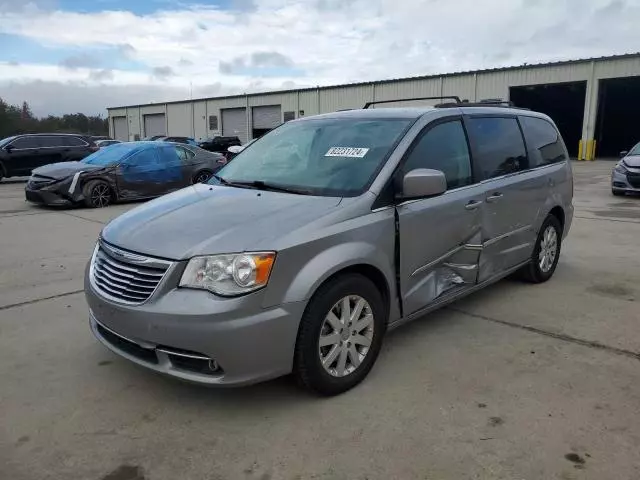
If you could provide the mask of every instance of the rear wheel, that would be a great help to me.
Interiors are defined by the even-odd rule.
[[[87,207],[94,208],[101,208],[109,206],[112,201],[112,192],[110,186],[105,182],[101,180],[93,180],[86,183],[83,188],[84,202]]]
[[[540,283],[548,281],[554,273],[559,259],[562,239],[562,228],[558,219],[552,215],[548,215],[543,224],[539,232],[533,252],[530,263],[520,271],[521,276],[523,279],[532,283]]]
[[[314,392],[323,395],[336,395],[352,388],[365,378],[375,363],[381,347],[387,320],[381,294],[373,283],[365,277],[357,274],[351,274],[337,278],[321,287],[312,298],[302,318],[295,351],[294,374],[301,385]]]
[[[205,183],[211,178],[213,174],[209,171],[207,170],[203,170],[196,173],[196,174],[193,179],[193,183]]]

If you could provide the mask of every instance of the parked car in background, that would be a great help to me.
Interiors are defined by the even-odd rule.
[[[611,186],[613,195],[620,196],[629,193],[640,193],[640,143],[634,146],[630,151],[624,151],[619,154],[621,158],[612,171],[611,180]]]
[[[189,137],[173,136],[169,136],[165,137],[161,137],[157,139],[156,140],[156,141],[160,141],[171,142],[189,145],[194,146],[198,146],[198,144],[194,139]]]
[[[102,140],[112,140],[112,138],[108,136],[91,136],[90,138],[95,142]]]
[[[159,196],[195,183],[205,182],[226,163],[223,156],[197,148],[160,142],[127,142],[108,146],[79,162],[56,163],[35,169],[26,186],[25,193],[27,201],[49,205],[62,205],[83,204],[89,207],[105,207],[114,202],[124,200],[144,199]]]
[[[243,145],[235,145],[228,148],[226,153],[225,154],[227,161],[231,161],[234,157],[244,150],[249,146],[254,143],[257,139],[252,139],[252,140]]]
[[[406,323],[516,272],[532,283],[546,282],[554,274],[562,245],[573,220],[573,180],[568,153],[556,126],[548,116],[526,110],[458,104],[426,109],[367,109],[332,113],[290,121],[267,134],[219,171],[208,185],[197,185],[133,209],[109,223],[102,231],[86,272],[85,287],[92,332],[103,344],[121,356],[157,372],[208,385],[242,385],[292,373],[302,385],[320,394],[331,395],[346,391],[364,379],[376,361],[386,330]]]
[[[167,135],[155,135],[147,137],[146,137],[141,140],[143,141],[155,141],[161,138],[163,138]]]
[[[68,134],[25,134],[6,138],[0,141],[0,178],[18,176],[29,176],[34,168],[53,163],[65,161],[78,161],[97,151],[98,147],[90,137],[84,135]]]
[[[107,139],[103,139],[105,140],[98,140],[95,142],[98,147],[101,148],[120,143],[122,143],[121,141],[117,140]]]
[[[216,136],[199,143],[200,148],[202,148],[208,151],[223,153],[226,153],[229,147],[234,146],[238,146],[242,144],[237,136]]]

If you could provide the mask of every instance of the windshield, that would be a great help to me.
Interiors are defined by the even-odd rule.
[[[12,137],[3,138],[5,139],[0,140],[0,147],[2,147],[10,142],[17,137],[13,136],[10,136]]]
[[[640,143],[634,146],[628,154],[629,155],[640,155]]]
[[[261,182],[308,192],[315,195],[330,196],[357,196],[367,188],[402,135],[414,120],[410,119],[370,119],[336,118],[299,121],[288,123],[274,130],[246,148],[217,173],[223,182],[244,183]],[[211,183],[217,183],[217,179],[213,179]]]
[[[135,143],[121,143],[119,144],[110,145],[84,158],[81,163],[84,163],[94,165],[109,166],[120,162],[134,152],[140,150],[140,145],[136,145]]]

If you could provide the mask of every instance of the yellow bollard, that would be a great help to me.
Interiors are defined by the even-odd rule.
[[[583,160],[583,155],[584,151],[583,146],[583,140],[580,140],[579,143],[579,147],[577,160]]]

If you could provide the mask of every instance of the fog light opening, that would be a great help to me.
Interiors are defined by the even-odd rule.
[[[210,359],[208,362],[208,366],[211,371],[213,372],[217,372],[220,368],[216,360],[214,359]]]

